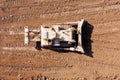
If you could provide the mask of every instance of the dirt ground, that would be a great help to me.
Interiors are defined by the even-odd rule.
[[[0,55],[0,80],[40,80],[40,76],[44,76],[44,80],[120,80],[120,25],[120,0],[0,0]],[[24,46],[24,26],[28,25],[30,29],[37,28],[38,28],[43,24],[50,24],[71,21],[78,21],[82,19],[85,19],[90,24],[93,26],[93,30],[91,34],[91,52],[88,52],[84,54],[81,54],[73,52],[57,52],[52,50],[46,49],[42,49],[42,51],[36,50],[35,47],[35,43],[33,42],[28,46]]]

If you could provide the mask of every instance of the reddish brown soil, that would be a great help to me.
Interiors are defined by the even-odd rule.
[[[47,77],[48,80],[120,80],[120,0],[0,0],[0,55],[0,80],[36,80],[38,79],[38,75],[42,75]],[[90,24],[94,26],[94,27],[91,39],[93,41],[92,46],[92,55],[93,57],[88,56],[85,54],[78,54],[74,52],[58,52],[51,50],[43,49],[42,51],[38,51],[33,47],[35,47],[35,43],[30,43],[29,47],[23,45],[24,37],[23,33],[25,24],[26,25],[28,25],[31,29],[40,27],[41,24],[47,24],[64,22],[69,21],[77,21],[83,18],[89,22]]]

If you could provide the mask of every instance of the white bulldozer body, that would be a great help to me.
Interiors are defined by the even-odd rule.
[[[25,45],[29,45],[29,42],[33,41],[40,42],[41,49],[42,48],[47,47],[51,47],[59,49],[59,48],[63,48],[65,50],[76,51],[84,53],[84,51],[82,45],[82,29],[84,21],[84,19],[80,20],[82,21],[74,22],[72,22],[58,23],[54,25],[47,26],[45,25],[41,25],[40,29],[34,30],[29,30],[27,25],[26,27],[25,25],[24,30],[24,43]]]

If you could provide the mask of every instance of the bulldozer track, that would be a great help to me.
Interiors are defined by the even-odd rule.
[[[72,67],[70,66],[54,66],[42,67],[28,66],[23,66],[19,67],[21,66],[8,65],[0,65],[0,69],[9,70],[23,70],[27,71],[32,70],[39,70],[44,71],[49,70],[47,71],[53,70],[57,70],[66,69],[70,69]]]
[[[50,55],[48,56],[40,54],[41,55],[37,58],[39,59],[41,57],[48,60],[52,60],[52,59],[56,61],[62,62],[66,62],[80,64],[95,65],[100,65],[102,67],[108,66],[113,69],[120,69],[120,66],[119,65],[104,63],[95,61],[94,63],[94,61],[84,60],[78,59],[74,59],[61,56],[64,58],[62,58],[58,55],[54,56],[56,55]],[[54,68],[57,69],[55,68],[60,69],[64,69],[67,67],[61,66],[57,66],[53,67],[55,66],[51,67],[41,67],[27,66],[20,67],[18,66],[14,66],[10,65],[12,66],[0,65],[0,69],[8,69],[12,70],[10,69],[15,70],[44,70],[53,68],[54,70]],[[29,56],[25,55],[22,55],[23,53],[19,55],[17,54],[14,56],[21,56],[29,58],[27,57],[34,57],[32,56],[34,55],[30,56],[30,54],[28,53],[26,54],[29,54]],[[105,47],[102,49],[106,49],[109,50],[107,49],[112,50],[109,48],[105,48]],[[69,69],[71,66],[68,66]]]
[[[42,71],[51,70],[57,70],[70,69],[75,66],[54,66],[42,67],[28,66],[21,66],[7,65],[0,65],[0,69],[9,70],[27,70],[25,71],[34,70],[44,70]],[[82,60],[70,59],[72,60],[67,61],[69,60],[63,60],[65,61],[74,63],[74,62],[78,64],[83,64],[84,65],[85,63],[86,66],[93,65],[98,65],[102,67],[108,66],[109,67],[113,69],[120,69],[120,66],[118,65],[105,63],[97,61],[95,62],[87,60]],[[59,60],[58,59],[58,61],[59,61]]]
[[[116,53],[119,53],[120,52],[120,48],[116,48],[103,46],[94,46],[94,48],[98,49],[96,48],[104,50],[115,51],[116,50],[115,54]]]
[[[97,14],[103,15],[107,15],[111,12],[108,11],[113,10],[112,14],[113,13],[116,13],[116,15],[119,15],[120,10],[119,9],[120,5],[119,4],[115,5],[111,4],[113,5],[105,6],[105,8],[103,7],[94,7],[90,8],[78,9],[80,8],[71,10],[68,11],[66,10],[64,11],[60,11],[60,10],[56,12],[54,12],[56,10],[52,9],[55,10],[51,12],[46,12],[46,9],[45,12],[43,10],[42,12],[44,13],[41,13],[40,9],[39,11],[38,9],[39,13],[38,11],[37,14],[35,14],[31,13],[31,12],[35,12],[36,11],[31,11],[31,10],[35,10],[36,9],[31,9],[30,11],[30,13],[26,13],[21,15],[11,15],[5,16],[0,18],[0,23],[4,24],[14,22],[19,22],[28,20],[32,18],[43,18],[47,17],[45,18],[49,17],[47,18],[54,17],[59,15],[63,16],[67,16],[70,12],[72,16],[75,12],[76,14],[74,15],[84,14],[84,15],[81,16],[84,16],[89,14],[85,14],[83,13],[89,13],[91,15],[99,15]],[[98,13],[98,12],[95,11],[102,11]],[[118,21],[118,16],[117,19]],[[49,11],[48,9],[47,11]]]
[[[61,62],[65,62],[72,63],[81,64],[94,65],[105,66],[109,66],[114,69],[117,68],[115,69],[119,69],[120,67],[119,65],[108,63],[110,64],[98,61],[95,61],[95,62],[83,59],[76,59],[67,57],[59,56],[59,54],[51,55],[53,54],[49,55],[40,54],[36,57],[38,59],[42,58],[46,60],[53,60]],[[5,53],[0,55],[9,55],[10,54],[11,55],[20,56],[28,58],[35,57],[35,54],[29,53],[15,53],[17,54],[9,53]],[[116,50],[111,48],[105,47],[103,47],[99,48],[99,46],[95,46],[98,50],[98,47],[101,51],[101,49],[104,50],[102,49],[106,50],[106,49],[110,51],[112,50]],[[22,69],[22,68],[26,68],[24,69],[26,70],[30,68],[31,69],[36,67],[31,67],[29,66],[25,67],[21,67],[19,68],[18,66],[16,67],[15,68],[16,69],[17,68]],[[4,69],[6,68],[7,69],[4,65],[0,65],[0,68],[3,68],[2,66],[4,66]],[[38,69],[42,69],[42,67],[38,67],[35,69],[34,70]],[[116,49],[119,54],[120,50],[120,49]],[[11,67],[7,66],[9,68],[10,68],[14,69],[14,68],[14,67],[9,66]],[[46,67],[44,68],[48,68],[50,67]],[[60,66],[56,67],[59,68],[59,67]]]
[[[1,55],[11,55],[16,56],[29,57],[34,57],[36,55],[33,53],[20,53],[12,52],[2,51],[0,54]]]

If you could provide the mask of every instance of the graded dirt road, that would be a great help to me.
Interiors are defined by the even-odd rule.
[[[49,80],[120,80],[120,0],[0,0],[0,55],[0,80],[38,80],[40,75],[44,76]],[[52,50],[44,49],[41,51],[36,50],[34,47],[35,47],[35,43],[30,43],[30,45],[28,46],[24,46],[24,37],[23,33],[25,25],[29,26],[30,29],[37,28],[38,28],[43,24],[50,24],[71,21],[77,21],[82,19],[84,18],[89,24],[93,25],[93,31],[91,35],[91,41],[92,39],[91,48],[91,53],[81,54],[80,54],[73,52],[57,52]],[[90,54],[91,56],[88,55]]]

